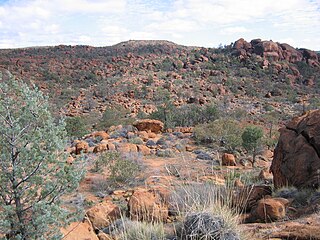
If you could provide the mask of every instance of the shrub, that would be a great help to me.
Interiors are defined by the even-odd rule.
[[[129,111],[121,106],[116,106],[116,107],[112,109],[108,109],[104,112],[102,117],[97,125],[97,129],[102,129],[104,130],[112,126],[121,125],[129,125],[133,123],[134,119],[128,117]]]
[[[213,143],[224,147],[233,152],[236,148],[241,146],[242,142],[241,136],[243,131],[238,121],[230,119],[219,119],[214,121],[207,124],[201,124],[196,126],[194,130],[194,137],[197,142],[208,143]]]
[[[183,219],[182,225],[178,229],[178,236],[182,239],[198,240],[203,239],[239,239],[243,234],[238,225],[238,215],[236,211],[231,211],[232,201],[232,189],[225,186],[219,186],[208,183],[193,183],[193,184],[182,186],[177,186],[169,201],[173,214],[176,209],[176,214],[181,216],[179,217]]]
[[[104,152],[97,158],[94,164],[94,166],[92,170],[97,172],[102,171],[105,166],[108,170],[109,174],[109,180],[114,184],[118,184],[116,185],[127,183],[129,182],[136,177],[139,172],[140,168],[140,166],[137,161],[136,159],[130,159],[129,157],[121,156],[119,153],[115,152]]]
[[[166,240],[163,223],[150,223],[134,221],[127,221],[127,223],[124,230],[120,235],[120,239],[123,240],[138,240],[136,239],[143,240]]]
[[[105,152],[99,155],[96,159],[93,166],[92,171],[97,172],[102,172],[103,170],[103,168],[108,167],[115,159],[119,159],[120,158],[120,154],[116,152],[111,152],[111,151],[109,152]]]
[[[103,229],[103,232],[117,239],[122,240],[163,240],[167,239],[165,235],[165,231],[163,223],[159,222],[155,223],[151,223],[143,222],[133,221],[124,217],[120,218],[111,224],[107,227]]]
[[[72,220],[70,212],[62,206],[62,196],[76,189],[84,173],[84,166],[78,166],[79,160],[72,165],[66,164],[66,156],[64,152],[66,134],[64,122],[57,123],[50,113],[47,98],[37,89],[31,89],[25,83],[11,79],[0,84],[0,146],[1,152],[0,163],[0,232],[8,235],[8,239],[61,239],[60,228]]]
[[[191,126],[195,126],[196,124],[200,124],[215,120],[219,117],[218,111],[215,105],[211,105],[201,106],[193,104],[185,105],[181,107],[176,107],[172,105],[168,105],[165,107],[159,107],[157,111],[151,114],[151,118],[157,119],[163,121],[165,124],[166,128],[173,128],[179,126],[184,127]]]
[[[254,165],[258,147],[259,147],[261,142],[260,141],[263,136],[263,131],[260,127],[254,126],[250,126],[246,127],[241,137],[243,141],[243,146],[248,152],[252,152],[253,157],[252,164]]]
[[[66,118],[66,130],[69,136],[77,138],[79,138],[83,136],[88,133],[89,133],[90,125],[89,127],[84,117],[78,116],[75,117],[70,117]]]
[[[215,215],[212,211],[205,211],[201,212],[197,212],[188,214],[185,219],[183,223],[183,227],[179,236],[183,239],[190,240],[224,240],[229,239],[236,240],[240,240],[240,235],[235,231],[235,227],[229,218],[227,222],[223,217],[219,215]]]

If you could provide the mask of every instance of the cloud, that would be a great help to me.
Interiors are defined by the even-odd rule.
[[[320,4],[319,0],[263,0],[259,1],[251,0],[121,0],[53,0],[48,1],[38,0],[14,0],[0,4],[0,46],[10,46],[8,47],[57,44],[86,44],[98,46],[103,46],[130,39],[164,39],[184,44],[211,46],[235,41],[237,37],[243,37],[249,39],[259,37],[279,41],[279,39],[294,39],[295,46],[306,44],[308,48],[320,49],[320,29]],[[307,42],[306,39],[313,39]]]
[[[237,26],[235,27],[231,27],[223,28],[220,32],[221,34],[230,35],[237,33],[245,33],[250,32],[250,30],[244,27],[241,27]]]

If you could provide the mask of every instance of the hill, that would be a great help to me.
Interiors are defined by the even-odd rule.
[[[154,112],[163,101],[160,97],[167,96],[175,107],[180,107],[187,104],[195,104],[201,106],[214,103],[220,105],[227,111],[233,111],[242,108],[254,116],[266,112],[262,109],[275,109],[282,115],[292,115],[303,107],[316,108],[318,104],[316,96],[319,92],[319,75],[320,69],[319,58],[316,52],[305,49],[295,49],[289,45],[257,39],[247,42],[241,38],[233,44],[220,49],[196,47],[186,47],[167,41],[153,41],[133,40],[106,47],[76,46],[67,46],[43,47],[0,50],[0,67],[8,70],[18,77],[33,82],[49,95],[56,112],[68,116],[95,115],[97,119],[109,108],[119,105],[128,111],[129,115],[148,114]]]

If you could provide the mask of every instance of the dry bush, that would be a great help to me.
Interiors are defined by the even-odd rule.
[[[239,225],[239,213],[237,208],[231,209],[234,203],[233,194],[233,189],[228,186],[219,186],[208,183],[193,183],[191,184],[177,187],[170,199],[171,213],[179,216],[182,220],[181,226],[177,228],[177,236],[181,239],[197,240],[224,239],[246,239]]]
[[[104,229],[102,231],[120,240],[163,240],[167,239],[165,233],[164,224],[160,222],[155,223],[151,223],[135,221],[130,220],[124,217],[116,221],[111,225]]]

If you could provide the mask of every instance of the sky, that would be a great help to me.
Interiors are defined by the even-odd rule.
[[[0,48],[9,48],[58,45],[62,44],[73,45],[110,46],[126,40],[168,40],[180,44],[190,46],[217,47],[221,44],[226,45],[240,38],[248,40],[258,38],[289,44],[295,47],[320,50],[320,0],[0,0]]]

